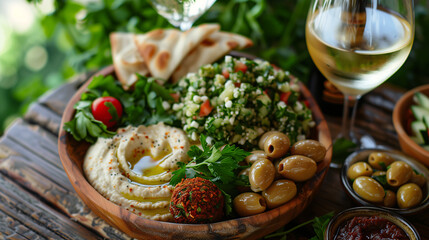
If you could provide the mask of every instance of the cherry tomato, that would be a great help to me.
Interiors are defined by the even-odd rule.
[[[236,72],[240,71],[244,73],[246,72],[248,68],[244,63],[240,62],[238,62],[235,67],[235,72]]]
[[[229,75],[230,75],[227,69],[223,69],[222,71],[222,75],[226,78],[224,79],[229,79]]]
[[[213,108],[212,107],[209,100],[207,100],[201,105],[200,109],[199,116],[202,117],[209,115]]]
[[[282,101],[287,104],[288,98],[290,97],[291,93],[292,92],[282,92],[280,96],[280,101]]]
[[[113,97],[108,96],[106,97],[100,97],[93,101],[91,108],[92,113],[95,119],[102,122],[109,128],[115,125],[120,118],[121,118],[123,109],[121,103],[117,99]],[[108,102],[112,103],[116,110],[117,115],[117,119],[113,119],[114,115],[113,117],[109,112],[109,106],[105,104]]]

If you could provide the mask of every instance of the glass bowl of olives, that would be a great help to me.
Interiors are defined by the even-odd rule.
[[[422,164],[398,151],[381,149],[364,149],[355,152],[348,156],[341,170],[341,181],[347,193],[356,203],[366,206],[373,206],[393,211],[402,214],[410,215],[421,211],[429,206],[429,170]]]

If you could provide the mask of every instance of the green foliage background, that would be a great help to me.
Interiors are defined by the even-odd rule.
[[[39,17],[40,22],[27,34],[11,34],[13,45],[5,54],[0,56],[0,65],[4,70],[12,66],[17,69],[16,73],[2,76],[0,82],[17,82],[12,87],[0,89],[0,134],[12,119],[25,111],[29,104],[44,92],[61,84],[72,76],[85,71],[96,69],[111,64],[109,33],[114,31],[145,32],[155,28],[172,27],[165,19],[158,15],[147,0],[101,0],[84,4],[68,0],[54,0],[55,10],[52,14]],[[220,22],[222,30],[240,33],[253,39],[255,46],[247,51],[270,61],[285,69],[287,69],[304,81],[309,78],[313,65],[305,44],[305,22],[310,0],[271,1],[267,0],[218,0],[209,11],[198,20],[196,24],[211,22]],[[428,72],[429,60],[429,1],[415,1],[416,27],[415,41],[412,51],[404,66],[388,81],[408,89],[429,82]],[[49,57],[46,66],[36,73],[27,69],[23,60],[25,53],[36,44],[42,45],[47,49]],[[42,0],[26,0],[31,4],[39,5]]]

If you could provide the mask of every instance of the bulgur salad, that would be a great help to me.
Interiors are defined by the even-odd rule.
[[[304,139],[308,132],[315,124],[312,120],[312,113],[305,103],[298,101],[300,88],[296,79],[287,72],[272,66],[269,62],[261,60],[251,60],[244,58],[235,58],[227,55],[223,62],[202,66],[197,73],[190,73],[182,79],[174,89],[180,94],[180,100],[172,105],[172,109],[191,140],[197,141],[201,134],[208,136],[207,140],[209,143],[214,140],[242,146],[247,149],[253,149],[257,144],[258,138],[264,133],[271,130],[276,130],[287,134],[292,143]]]

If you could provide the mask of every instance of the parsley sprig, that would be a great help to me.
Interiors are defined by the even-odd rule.
[[[174,186],[178,184],[182,179],[200,177],[212,181],[223,193],[225,197],[225,210],[227,216],[232,212],[232,196],[236,190],[235,191],[235,186],[240,185],[248,185],[248,178],[247,180],[237,175],[237,171],[249,166],[240,166],[239,163],[245,159],[250,153],[242,149],[232,145],[226,145],[222,148],[225,143],[217,142],[212,146],[208,146],[205,135],[201,135],[200,138],[202,149],[192,145],[187,154],[191,157],[191,161],[187,164],[178,161],[179,169],[173,172],[173,176],[170,181],[170,184]]]
[[[118,127],[130,125],[136,126],[141,125],[149,125],[161,122],[172,125],[174,125],[175,115],[167,112],[162,105],[163,101],[173,102],[175,100],[170,96],[170,91],[155,82],[155,79],[138,75],[138,80],[135,85],[133,91],[125,91],[117,80],[110,76],[105,77],[100,75],[93,78],[86,92],[82,94],[81,100],[74,105],[76,113],[73,119],[64,125],[64,129],[72,134],[75,139],[79,141],[84,140],[90,143],[94,143],[99,136],[105,138],[114,136],[116,133],[110,130],[100,121],[95,120],[91,111],[91,105],[94,100],[100,97],[111,96],[119,100],[124,108],[124,113],[119,122]],[[109,106],[109,113],[114,117],[118,117],[116,110],[113,105]]]
[[[265,239],[267,239],[275,237],[279,237],[281,236],[280,240],[286,240],[287,238],[287,234],[288,234],[300,228],[309,224],[312,224],[313,229],[316,235],[311,238],[310,240],[323,240],[324,238],[324,233],[334,213],[330,212],[320,217],[316,217],[310,220],[293,227],[287,230],[282,229],[272,234],[265,236]]]

